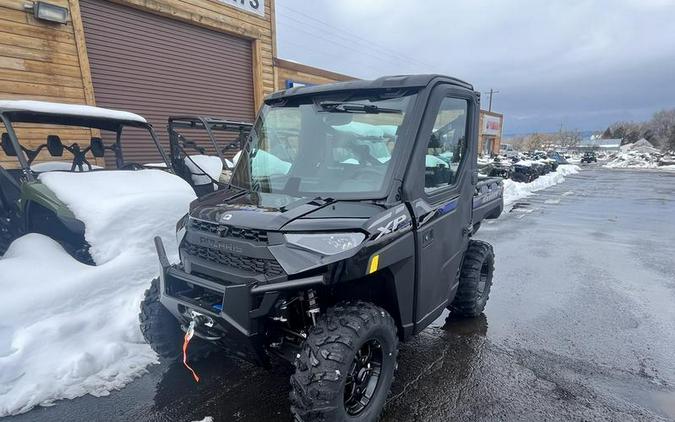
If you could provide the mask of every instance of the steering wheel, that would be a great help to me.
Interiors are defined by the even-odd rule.
[[[144,166],[138,163],[134,162],[127,162],[129,163],[125,163],[120,169],[125,170],[141,170],[145,168]]]
[[[355,171],[353,175],[350,179],[360,179],[364,176],[372,175],[376,177],[382,177],[382,173],[376,168],[372,167],[361,167]]]

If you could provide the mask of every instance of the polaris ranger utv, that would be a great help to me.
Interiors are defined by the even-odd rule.
[[[240,150],[252,127],[250,123],[232,121],[220,118],[200,116],[170,116],[167,128],[169,136],[170,158],[174,172],[189,183],[200,197],[218,189],[230,179],[233,166],[231,159]]]
[[[393,379],[399,343],[422,331],[446,309],[461,317],[476,317],[484,310],[492,282],[494,258],[491,245],[471,238],[485,218],[498,218],[503,208],[501,179],[478,179],[477,166],[479,95],[469,83],[445,76],[415,75],[288,89],[267,97],[227,187],[193,202],[187,215],[176,224],[181,263],[170,266],[161,239],[155,238],[162,276],[153,282],[141,306],[141,329],[154,350],[164,357],[179,356],[184,331],[195,335],[200,347],[219,346],[242,358],[267,367],[277,360],[274,355],[294,363],[295,371],[291,378],[291,409],[297,421],[331,420],[372,421],[380,415]]]
[[[97,171],[139,170],[145,168],[161,167],[171,171],[171,163],[162,148],[151,125],[142,117],[133,113],[90,106],[33,101],[0,100],[0,159],[16,162],[8,169],[0,165],[0,257],[14,239],[26,233],[39,233],[51,237],[62,245],[75,259],[88,264],[95,264],[89,252],[90,246],[85,238],[85,225],[61,199],[43,182],[43,175],[54,172],[79,173]],[[123,147],[131,137],[147,143],[148,148],[155,148],[162,162],[151,167],[128,160]],[[107,154],[114,163],[114,169],[104,169],[89,162],[92,158],[102,160]],[[44,143],[31,150],[30,144],[40,138],[45,139]],[[38,157],[45,158],[45,151],[55,161],[35,162]]]

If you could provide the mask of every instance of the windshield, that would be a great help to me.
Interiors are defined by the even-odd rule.
[[[237,163],[232,180],[233,184],[253,191],[284,194],[296,197],[332,197],[344,199],[382,196],[390,169],[389,161],[395,152],[399,130],[415,95],[404,94],[395,98],[382,99],[371,94],[368,98],[351,97],[338,99],[308,99],[295,104],[265,105],[251,134],[250,140]]]
[[[18,147],[29,169],[38,173],[49,171],[86,171],[104,168],[114,168],[167,167],[162,151],[149,127],[144,124],[128,124],[113,120],[104,125],[96,121],[84,120],[71,122],[58,115],[43,117],[44,122],[20,122],[7,121],[16,135]],[[3,141],[0,147],[0,162],[7,161],[10,168],[21,165],[5,124],[0,123],[0,131],[3,135]],[[117,140],[117,129],[121,130],[119,144]],[[124,149],[128,145],[132,147]]]

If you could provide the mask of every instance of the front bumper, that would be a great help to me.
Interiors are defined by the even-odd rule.
[[[208,321],[208,325],[203,323],[199,324],[195,327],[195,334],[201,338],[219,345],[240,358],[259,364],[266,365],[268,361],[264,328],[264,318],[268,316],[282,293],[286,291],[307,288],[325,283],[323,276],[315,276],[258,286],[250,284],[234,283],[230,284],[187,273],[179,267],[170,265],[161,238],[157,237],[154,240],[161,268],[160,275],[160,301],[180,322],[184,331],[195,314],[201,316],[197,321]]]

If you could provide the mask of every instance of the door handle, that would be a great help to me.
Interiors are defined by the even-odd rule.
[[[433,242],[434,236],[433,229],[429,230],[423,234],[423,245],[427,245]]]

